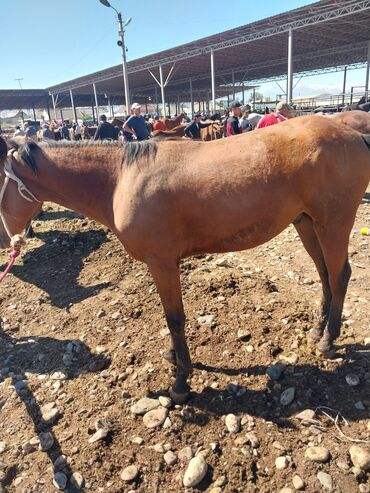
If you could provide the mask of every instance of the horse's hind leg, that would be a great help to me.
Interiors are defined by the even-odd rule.
[[[192,371],[191,360],[185,337],[184,326],[185,328],[185,317],[182,300],[179,268],[178,263],[151,259],[147,264],[155,282],[161,299],[172,340],[172,344],[176,357],[176,379],[171,392],[171,396],[176,403],[182,403],[188,398],[190,388],[186,380]]]
[[[314,262],[320,277],[322,286],[322,297],[319,315],[318,326],[314,328],[310,331],[310,337],[314,342],[318,342],[322,336],[328,320],[331,300],[332,297],[329,282],[327,269],[323,253],[315,231],[312,219],[306,214],[301,214],[293,223],[307,252]]]
[[[324,331],[322,339],[317,345],[317,349],[324,354],[330,355],[333,341],[340,335],[341,320],[344,300],[351,274],[351,268],[348,261],[348,247],[350,231],[353,223],[353,219],[349,224],[345,224],[345,218],[342,218],[342,224],[333,224],[322,226],[315,225],[315,230],[317,233],[324,255],[325,261],[328,271],[329,281],[332,297],[329,314],[328,324]]]

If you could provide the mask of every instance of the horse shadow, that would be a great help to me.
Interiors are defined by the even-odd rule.
[[[51,231],[40,233],[36,233],[36,237],[46,242],[41,246],[23,255],[23,265],[14,265],[12,272],[14,276],[41,289],[47,293],[47,301],[59,308],[67,308],[72,303],[77,303],[97,293],[109,285],[109,281],[86,287],[78,284],[78,276],[84,265],[83,260],[107,241],[106,233],[101,229],[82,232],[73,232]],[[50,273],[45,276],[45,272]]]
[[[56,462],[57,458],[63,455],[62,445],[53,431],[53,425],[57,423],[60,417],[53,421],[44,421],[41,406],[29,385],[30,374],[43,375],[45,379],[49,376],[54,384],[62,386],[64,380],[53,379],[57,372],[63,372],[66,380],[77,378],[82,374],[99,371],[109,366],[110,360],[103,354],[93,355],[88,347],[81,340],[61,340],[48,337],[38,337],[38,336],[15,338],[3,331],[0,326],[0,359],[3,363],[0,375],[0,379],[9,379],[32,422],[36,435],[48,433],[51,446],[44,451],[47,455],[53,467],[54,475],[57,471],[64,473],[68,479],[66,490],[71,493],[84,491],[83,487],[79,489],[69,482],[73,471],[68,462],[60,463]],[[17,463],[7,466],[5,477],[2,482],[5,493],[15,479],[19,468]],[[22,453],[26,455],[34,451],[39,445],[27,444],[27,448],[22,449]],[[50,387],[50,400],[57,399],[58,388]],[[71,359],[68,365],[63,361],[63,354],[71,354]],[[67,348],[71,349],[71,353],[66,353]]]
[[[37,220],[48,221],[56,220],[61,219],[69,219],[67,220],[76,219],[85,219],[85,216],[77,212],[70,210],[51,210],[45,209],[47,210],[41,210],[37,216]]]
[[[368,388],[370,384],[370,356],[369,347],[361,344],[337,345],[342,360],[335,362],[317,360],[317,364],[304,363],[300,364],[276,363],[282,366],[282,375],[275,381],[266,376],[266,383],[261,383],[260,379],[272,365],[247,365],[239,367],[232,367],[222,360],[219,366],[195,362],[192,367],[202,373],[203,380],[217,381],[217,375],[230,377],[229,384],[215,388],[209,383],[200,391],[192,391],[189,399],[179,416],[180,421],[175,432],[186,431],[189,426],[207,427],[211,417],[221,417],[231,414],[248,418],[248,423],[243,427],[243,431],[257,431],[258,439],[263,440],[254,425],[249,426],[249,421],[256,417],[260,418],[281,430],[295,430],[303,426],[311,426],[316,431],[327,432],[331,427],[342,441],[343,438],[336,429],[335,419],[345,435],[351,438],[358,439],[355,432],[351,431],[351,423],[368,419],[370,404]],[[294,416],[306,409],[315,410],[316,414],[313,422],[303,423]],[[214,478],[211,467],[206,476],[197,487],[202,492],[209,488]],[[280,400],[283,392],[292,387],[295,392],[294,400],[288,405],[282,404]],[[350,373],[359,376],[360,382],[355,386],[349,386],[345,379]],[[252,453],[248,465],[251,467],[250,475],[254,476],[253,469],[256,465]],[[155,391],[150,393],[150,397],[158,397],[164,393]],[[214,453],[222,455],[222,451],[216,443]],[[224,426],[220,433],[227,437],[228,432]],[[331,421],[326,414],[331,415]]]

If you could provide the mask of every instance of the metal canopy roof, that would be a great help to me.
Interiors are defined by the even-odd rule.
[[[192,81],[195,101],[199,92],[204,96],[211,87],[211,79],[210,52],[214,51],[216,80],[216,98],[225,94],[224,84],[232,84],[234,72],[234,81],[251,86],[266,80],[283,78],[287,72],[288,30],[293,28],[294,56],[294,73],[304,75],[324,71],[336,71],[346,65],[356,68],[365,64],[370,36],[370,0],[323,0],[313,4],[214,35],[128,62],[129,83],[132,100],[137,97],[144,101],[155,96],[156,83],[150,74],[149,69],[158,79],[158,66],[162,65],[165,77],[174,65],[173,74],[165,90],[166,98],[170,97],[173,101],[177,95],[188,95],[190,78]],[[119,65],[47,88],[54,94],[59,94],[58,106],[70,106],[69,92],[72,88],[76,105],[92,104],[93,84],[94,82],[102,104],[107,104],[104,95],[110,96],[112,104],[121,104],[123,100],[123,89],[122,66]],[[5,107],[0,93],[0,109]]]

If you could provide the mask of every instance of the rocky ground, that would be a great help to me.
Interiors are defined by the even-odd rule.
[[[36,238],[29,241],[26,253],[0,287],[2,325],[0,339],[0,492],[16,493],[68,491],[160,493],[203,491],[213,493],[370,492],[370,339],[369,306],[370,275],[369,252],[370,237],[359,233],[362,227],[370,227],[369,193],[359,210],[351,241],[350,256],[353,272],[345,306],[343,327],[336,360],[318,359],[307,343],[307,332],[313,327],[320,291],[317,274],[292,226],[268,244],[247,252],[187,259],[182,264],[182,281],[187,319],[187,336],[195,367],[191,382],[193,393],[187,405],[174,406],[167,394],[172,379],[170,366],[160,356],[169,337],[156,290],[146,268],[126,255],[113,235],[99,225],[76,214],[50,205],[35,223]],[[0,255],[4,264],[8,255]]]

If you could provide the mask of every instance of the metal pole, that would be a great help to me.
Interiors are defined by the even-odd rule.
[[[343,83],[342,98],[342,104],[344,107],[345,100],[346,84],[347,70],[347,66],[345,66],[344,71]]]
[[[92,106],[92,116],[93,122],[95,125],[95,113],[94,106]]]
[[[96,112],[97,123],[99,123],[99,108],[98,99],[97,95],[95,82],[93,82],[93,87],[95,100]]]
[[[161,90],[162,103],[163,117],[167,116],[166,115],[165,102],[164,88],[163,75],[162,65],[159,65],[160,82]]]
[[[159,116],[159,111],[158,96],[157,86],[155,86],[155,102],[156,108],[156,112]]]
[[[253,87],[253,110],[255,111],[256,98],[256,94],[255,87]]]
[[[243,83],[242,85],[242,100],[244,106],[245,103],[245,88]]]
[[[57,120],[56,106],[55,97],[54,99],[54,95],[55,94],[51,93],[53,107],[54,115],[54,119]]]
[[[77,123],[77,112],[75,107],[74,102],[73,96],[72,89],[70,89],[70,97],[73,111],[74,117],[75,122]]]
[[[48,116],[49,123],[51,121],[50,108],[48,102],[46,104],[46,108]]]
[[[232,78],[233,94],[233,100],[235,100],[235,76],[234,69],[232,69]]]
[[[211,53],[211,77],[212,97],[212,112],[214,113],[216,112],[215,103],[216,98],[215,89],[215,77],[214,58],[214,52],[212,48]]]
[[[122,21],[122,17],[121,13],[118,13],[118,17],[119,35],[121,41],[122,55],[122,64],[123,72],[124,88],[125,96],[126,112],[129,116],[130,108],[130,101],[129,86],[127,70],[126,53],[124,38],[124,33]]]
[[[366,100],[369,96],[369,92],[370,88],[369,84],[370,74],[370,42],[369,40],[368,45],[367,61],[366,74],[365,90],[365,94]]]
[[[194,116],[194,107],[193,92],[192,79],[190,79],[190,97],[191,109],[192,119]]]
[[[287,85],[287,103],[291,103],[292,102],[293,94],[293,29],[289,27],[288,44],[288,64]]]
[[[32,107],[34,120],[36,123],[36,114],[34,105]]]

